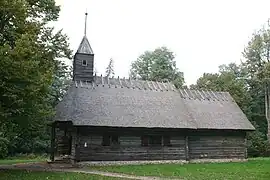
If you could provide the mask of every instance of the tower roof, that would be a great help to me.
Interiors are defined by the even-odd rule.
[[[92,54],[94,54],[90,44],[86,36],[85,34],[78,48],[77,53]]]

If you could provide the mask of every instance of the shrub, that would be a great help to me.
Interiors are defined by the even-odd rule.
[[[265,139],[263,133],[259,132],[261,131],[256,130],[256,131],[249,133],[247,139],[248,137],[248,156],[251,157],[261,157],[270,156],[270,145],[268,141],[266,140]]]
[[[0,158],[3,158],[7,156],[8,152],[8,145],[9,141],[5,138],[4,137],[0,137]]]

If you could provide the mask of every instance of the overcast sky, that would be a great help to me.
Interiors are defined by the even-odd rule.
[[[153,50],[158,47],[162,46],[166,46],[176,54],[177,67],[184,72],[186,83],[189,85],[193,83],[205,72],[217,72],[219,65],[234,62],[239,62],[242,57],[241,53],[254,31],[262,26],[270,16],[270,1],[264,0],[155,0],[56,0],[57,4],[61,5],[61,9],[59,21],[55,25],[57,29],[62,28],[64,32],[69,36],[72,50],[76,51],[83,36],[84,30],[84,14],[87,8],[88,14],[87,36],[93,49],[95,56],[95,65],[99,73],[104,73],[110,58],[114,58],[115,76],[128,77],[131,62],[146,50]]]

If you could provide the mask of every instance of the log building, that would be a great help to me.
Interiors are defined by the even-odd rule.
[[[56,107],[56,113],[52,125],[52,138],[51,143],[52,149],[51,160],[60,155],[69,155],[71,162],[90,161],[149,160],[184,160],[188,161],[194,159],[247,159],[247,146],[246,133],[255,129],[245,115],[228,92],[219,92],[184,89],[177,89],[169,82],[157,82],[119,78],[112,78],[94,75],[94,53],[85,34],[79,47],[74,57],[73,70],[73,79],[69,89],[63,99]]]

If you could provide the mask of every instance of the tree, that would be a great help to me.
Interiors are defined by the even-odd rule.
[[[64,68],[63,64],[59,63],[58,59],[63,58],[70,58],[71,52],[68,46],[67,37],[60,32],[53,33],[54,29],[48,26],[48,22],[57,20],[60,8],[56,6],[54,0],[27,0],[23,1],[15,0],[1,0],[0,5],[1,9],[0,14],[0,81],[0,145],[7,144],[9,153],[24,152],[29,152],[34,151],[42,139],[46,141],[46,124],[53,113],[55,102],[51,97],[61,91],[61,86],[54,88],[57,83]],[[41,145],[46,147],[46,143]],[[2,146],[1,149],[6,149]],[[0,156],[5,156],[5,153]]]
[[[174,53],[170,51],[165,47],[160,47],[162,48],[157,48],[153,51],[147,51],[143,54],[138,57],[136,61],[134,61],[131,65],[130,74],[131,78],[139,78],[143,80],[158,81],[170,81],[174,83],[174,84],[177,88],[181,87],[184,83],[184,76],[182,72],[180,72],[176,66],[176,63],[174,59],[175,58]]]
[[[266,156],[269,152],[269,143],[266,142],[265,137],[265,133],[258,123],[254,118],[254,112],[253,106],[256,102],[253,101],[249,86],[247,85],[246,76],[246,72],[245,68],[241,65],[237,65],[232,63],[228,65],[221,65],[220,68],[219,73],[213,73],[215,74],[208,73],[204,73],[203,76],[198,79],[196,84],[191,86],[192,88],[201,89],[209,89],[215,91],[225,91],[229,92],[237,103],[247,116],[248,118],[256,128],[255,132],[248,133],[248,152],[250,156]]]
[[[115,74],[114,69],[114,62],[112,58],[111,58],[108,65],[106,69],[106,77],[109,77]]]
[[[248,134],[249,147],[248,151],[255,156],[269,154],[269,142],[266,142],[267,137],[266,135],[268,130],[268,137],[270,137],[270,119],[268,115],[268,121],[265,116],[270,114],[269,104],[269,100],[265,102],[265,92],[269,98],[270,92],[266,91],[270,89],[269,77],[270,77],[270,29],[269,25],[253,34],[253,35],[247,46],[245,48],[243,53],[244,61],[239,65],[232,63],[228,65],[224,65],[220,66],[219,73],[213,74],[209,74],[205,73],[202,77],[200,77],[195,85],[192,85],[193,88],[206,88],[216,90],[228,91],[234,98],[238,104],[246,114],[248,118],[256,128],[256,131]]]
[[[260,131],[266,136],[269,127],[270,130],[270,122],[267,122],[265,115],[265,86],[266,80],[269,76],[268,69],[267,67],[269,63],[270,59],[269,55],[270,51],[270,28],[268,24],[266,27],[262,28],[255,33],[253,35],[247,46],[244,50],[243,55],[245,59],[245,62],[243,62],[248,74],[247,77],[247,82],[252,100],[250,106],[252,110],[251,119],[257,123]]]
[[[249,113],[249,104],[251,100],[250,94],[248,93],[248,89],[246,85],[245,77],[243,72],[241,72],[242,70],[241,66],[234,64],[236,63],[232,63],[228,65],[221,65],[219,68],[219,73],[204,73],[203,76],[198,79],[196,85],[192,85],[191,88],[202,89],[206,89],[216,91],[225,91],[230,93],[237,103],[242,109],[245,113]]]

